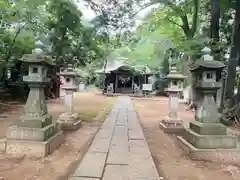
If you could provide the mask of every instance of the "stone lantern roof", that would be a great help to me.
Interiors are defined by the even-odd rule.
[[[27,54],[23,55],[23,57],[19,60],[26,63],[35,64],[40,64],[44,65],[53,66],[56,64],[54,63],[53,63],[52,59],[44,53],[42,49],[41,50],[42,45],[40,41],[38,41],[35,43],[36,47],[32,52],[31,54]]]
[[[211,51],[210,48],[206,47],[201,51],[205,54],[200,58],[200,59],[190,65],[189,64],[190,71],[196,71],[200,69],[222,69],[226,66],[225,65],[223,62],[219,61],[215,61],[211,55],[210,56]]]
[[[60,75],[63,76],[78,76],[78,75],[74,70],[73,66],[71,64],[70,63],[67,68],[60,72]]]
[[[45,55],[41,54],[27,54],[23,56],[20,60],[20,61],[33,64],[40,64],[44,65],[53,66],[56,64],[54,63],[53,63],[51,58]]]
[[[177,69],[175,65],[172,65],[170,71],[170,73],[166,76],[164,77],[167,79],[171,79],[182,80],[186,78],[188,76],[185,76],[177,72]]]

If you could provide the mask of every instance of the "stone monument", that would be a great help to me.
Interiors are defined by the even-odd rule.
[[[81,125],[81,120],[79,120],[78,114],[74,113],[73,110],[73,94],[78,88],[76,84],[76,77],[78,76],[76,72],[74,72],[72,65],[68,65],[68,68],[67,68],[59,74],[63,77],[63,82],[62,89],[66,90],[65,91],[64,95],[65,93],[64,101],[66,109],[66,112],[65,112],[59,116],[58,120],[57,120],[62,130],[78,130]]]
[[[214,99],[214,96],[217,90],[221,87],[221,83],[217,81],[217,76],[221,75],[221,72],[225,66],[222,62],[213,60],[213,58],[210,54],[210,49],[206,47],[202,50],[204,54],[202,58],[198,60],[194,63],[190,65],[190,71],[196,75],[196,79],[195,86],[200,95],[200,99],[195,113],[195,121],[190,122],[190,128],[186,130],[183,136],[178,136],[178,139],[182,148],[187,151],[192,158],[202,160],[223,160],[223,154],[226,153],[232,154],[232,151],[237,150],[237,137],[227,134],[227,127],[220,123],[220,117],[218,111],[218,107]],[[230,158],[229,154],[226,157]]]
[[[107,86],[106,95],[109,96],[114,96],[114,90],[113,83],[111,83]]]
[[[178,109],[179,103],[179,95],[183,90],[183,80],[187,77],[177,72],[177,68],[176,68],[175,64],[172,64],[171,68],[170,66],[170,73],[165,77],[168,81],[168,88],[165,89],[165,93],[166,91],[169,95],[169,105],[168,116],[163,119],[159,124],[160,128],[162,128],[164,132],[169,133],[178,133],[183,132],[181,131],[185,129],[184,128],[183,122],[184,121],[180,120]]]
[[[9,154],[21,154],[29,156],[38,157],[44,157],[54,151],[63,141],[63,136],[62,131],[60,131],[57,125],[52,122],[52,116],[48,115],[48,110],[44,94],[44,86],[50,81],[47,75],[47,67],[51,65],[50,60],[47,56],[45,56],[40,48],[36,48],[32,54],[28,54],[23,56],[22,61],[29,67],[27,76],[23,76],[23,81],[28,83],[30,90],[28,96],[27,101],[24,108],[24,113],[16,123],[17,124],[10,125],[7,130],[5,144],[5,152]]]

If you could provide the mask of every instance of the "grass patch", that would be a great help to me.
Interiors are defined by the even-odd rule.
[[[116,101],[116,98],[114,97],[107,97],[102,95],[98,93],[90,93],[84,92],[86,93],[75,93],[74,96],[74,111],[79,114],[80,119],[83,120],[87,121],[92,120],[104,121],[106,118],[109,112]]]

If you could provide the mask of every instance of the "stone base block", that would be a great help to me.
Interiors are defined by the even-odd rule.
[[[162,121],[159,122],[159,127],[166,133],[180,133],[184,132],[184,127],[183,122],[184,121],[180,120],[173,119],[169,117],[164,117]]]
[[[240,149],[239,147],[230,149],[199,149],[195,147],[187,141],[182,137],[181,136],[177,136],[178,142],[181,149],[187,153],[187,154],[192,160],[209,161],[220,163],[223,163],[236,164],[240,165]]]
[[[43,158],[44,157],[53,152],[59,146],[63,143],[64,139],[63,133],[61,132],[59,132],[47,140],[43,142],[30,141],[14,140],[6,140],[6,145],[5,150],[6,154],[25,155],[31,157]]]
[[[59,126],[61,129],[61,130],[66,131],[71,130],[69,131],[73,130],[72,131],[78,130],[81,126],[82,122],[83,121],[79,120],[76,122],[58,122]]]
[[[176,134],[174,133],[178,134],[182,134],[184,131],[185,130],[184,127],[179,127],[175,126],[174,128],[174,126],[170,127],[172,126],[169,127],[165,124],[161,122],[159,122],[159,126],[163,131],[165,133],[172,133]]]
[[[17,125],[12,125],[8,127],[6,135],[6,139],[13,140],[33,141],[44,141],[46,140],[54,134],[55,134],[56,130],[56,128],[54,124],[51,124],[43,128],[34,128],[24,127],[20,127]]]
[[[62,130],[76,130],[80,128],[81,124],[81,122],[83,121],[79,120],[79,118],[78,114],[64,113],[60,115],[57,121],[59,126]]]
[[[202,135],[198,134],[190,129],[186,129],[184,136],[185,140],[186,140],[191,144],[197,148],[202,149],[215,149],[219,148],[228,149],[236,148],[237,146],[237,140],[236,136],[230,135]]]
[[[203,123],[196,121],[192,121],[194,122],[190,122],[190,129],[199,134],[204,135],[227,135],[227,127],[224,125],[220,123]]]
[[[42,128],[51,124],[52,124],[52,116],[50,115],[47,115],[43,116],[22,116],[20,117],[20,121],[16,124],[20,127],[37,128]]]

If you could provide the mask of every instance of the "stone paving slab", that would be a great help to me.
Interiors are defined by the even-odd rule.
[[[118,146],[120,145],[112,146],[111,146],[109,151],[107,161],[106,163],[109,164],[123,165],[127,165],[129,162],[129,158],[128,158],[130,154],[128,146],[128,144],[124,144],[126,145]]]
[[[96,136],[89,150],[76,170],[70,180],[158,180],[160,179],[146,141],[144,137],[143,132],[134,109],[132,105],[129,97],[119,97],[117,101],[105,122],[103,124]]]
[[[89,151],[92,152],[98,152],[107,153],[109,149],[110,145],[111,138],[95,138],[95,139],[90,147]]]
[[[104,172],[102,180],[128,180],[129,178],[128,170],[128,166],[118,165],[106,165],[105,172]]]
[[[107,154],[108,153],[99,153],[87,152],[79,166],[77,168],[74,174],[73,173],[73,177],[90,177],[101,178],[104,168],[106,160]]]
[[[95,139],[102,138],[107,138],[111,139],[113,133],[113,129],[100,129],[95,137]]]
[[[144,137],[143,133],[141,129],[133,129],[129,130],[129,139],[132,140],[144,140]]]
[[[71,177],[67,180],[100,180],[100,178],[91,178],[77,177]]]
[[[151,155],[143,153],[141,154],[135,154],[131,153],[131,155],[129,158],[129,174],[131,174],[131,180],[160,180],[158,173],[152,158]]]
[[[147,154],[150,156],[151,156],[148,146],[146,142],[147,141],[141,140],[129,140],[129,150],[132,155],[132,153],[134,154],[138,153]]]

